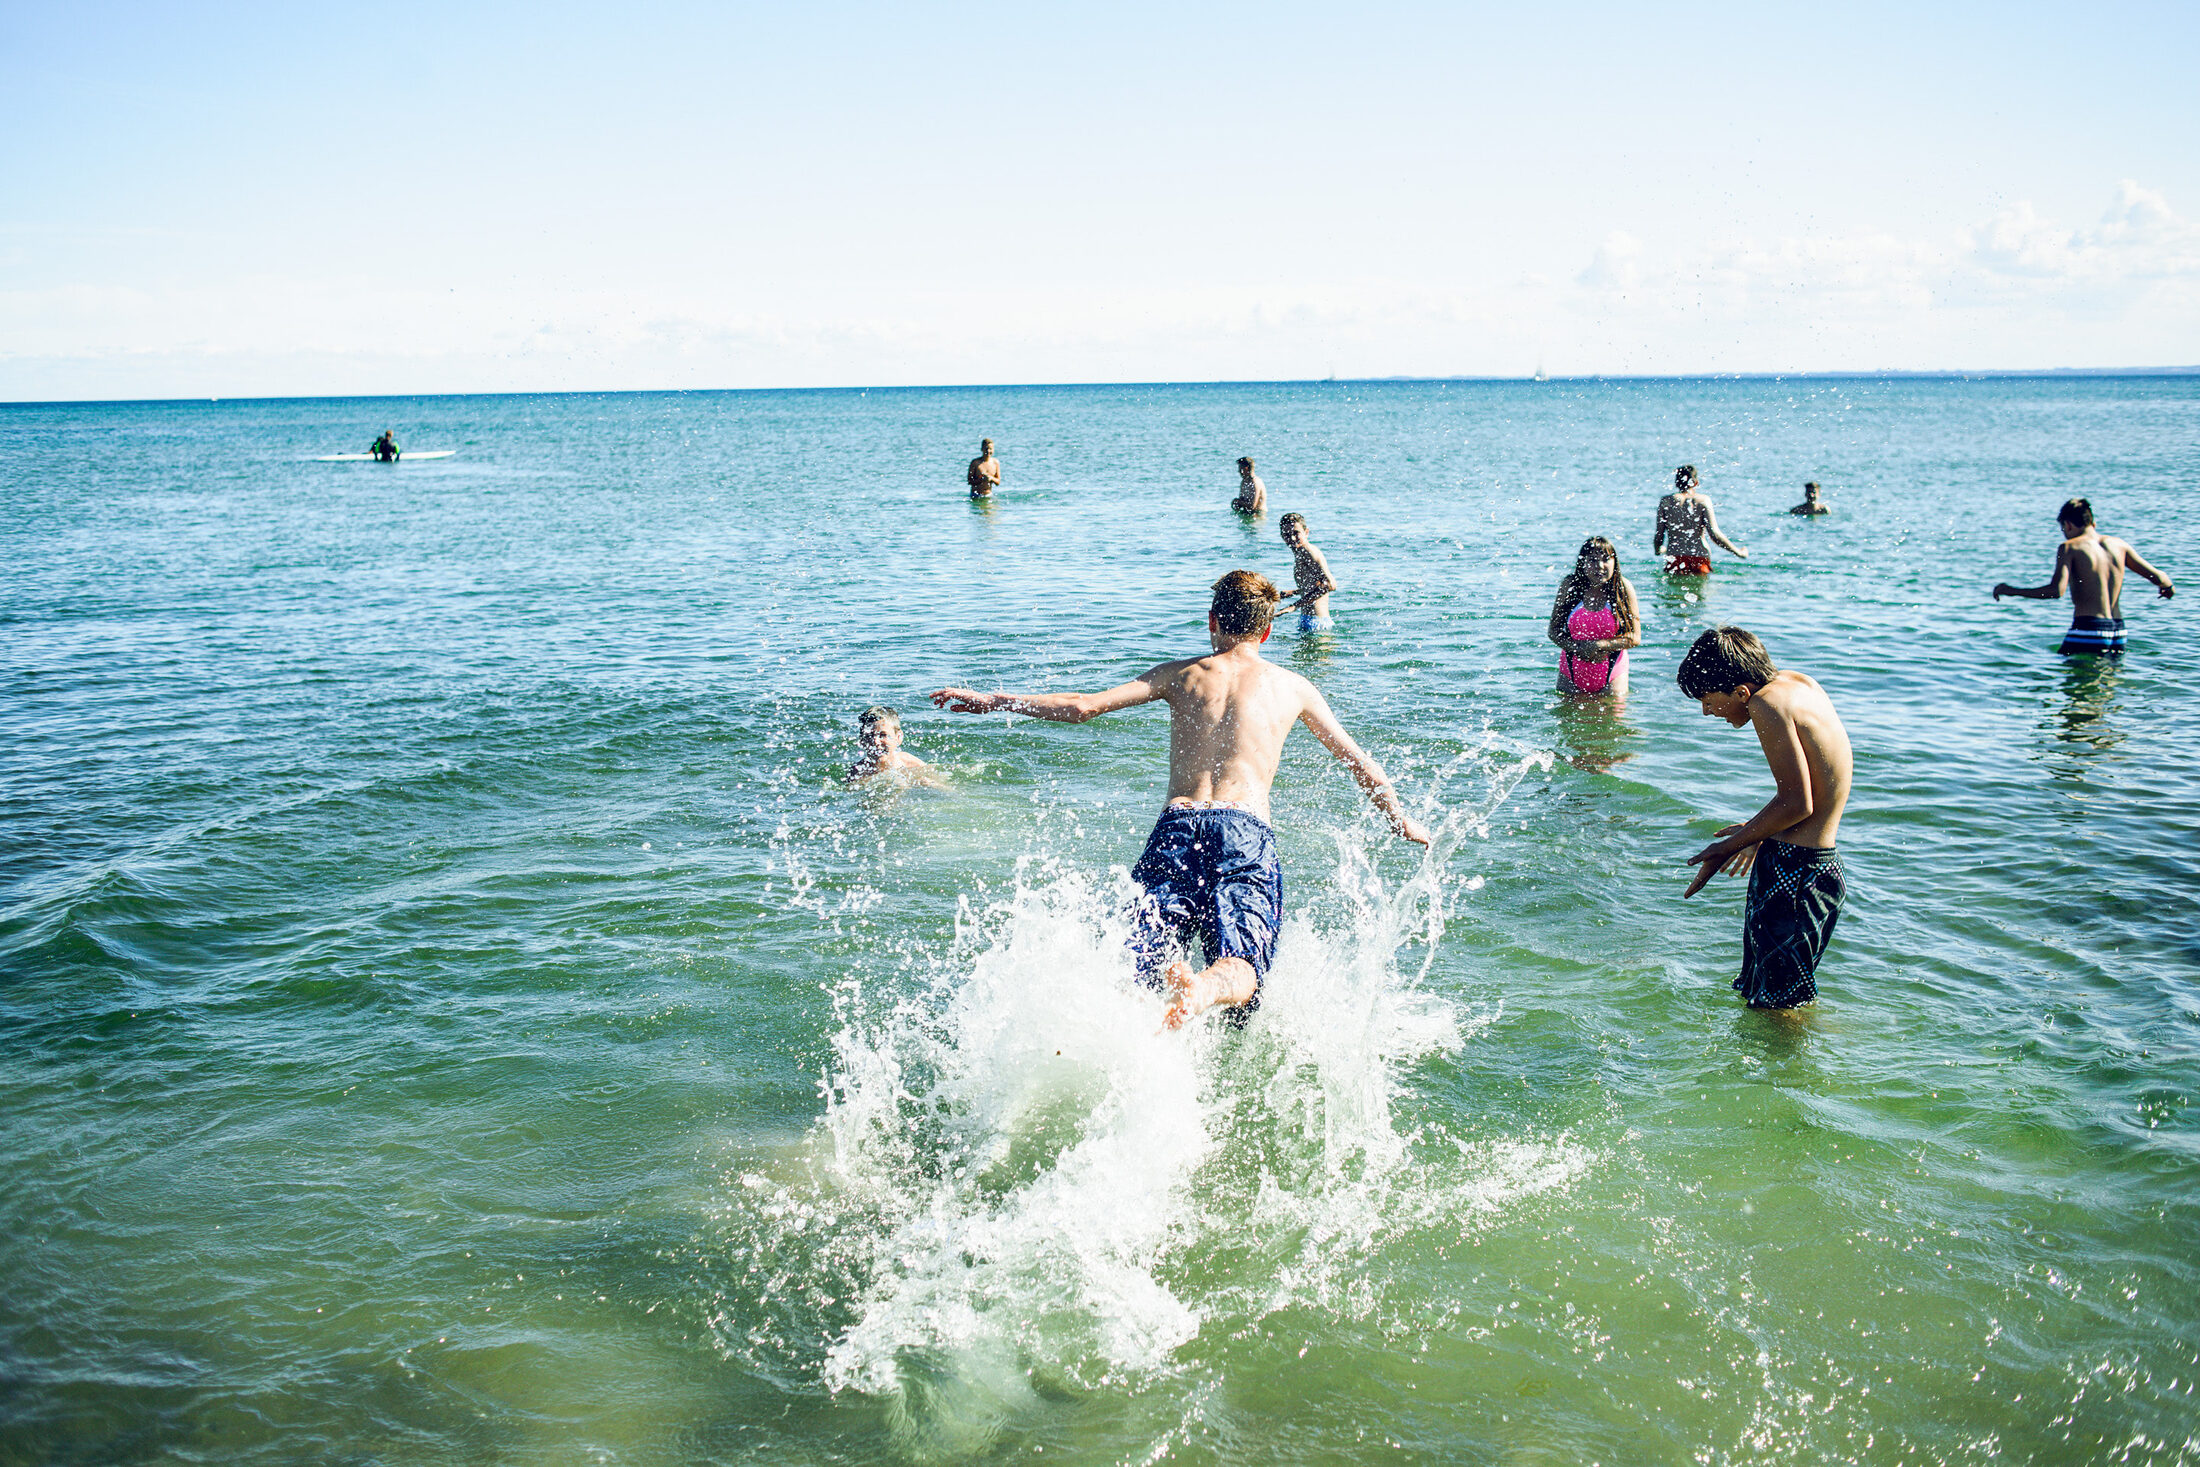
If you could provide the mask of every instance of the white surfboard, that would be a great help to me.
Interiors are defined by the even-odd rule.
[[[398,462],[442,459],[454,456],[457,450],[401,450]],[[374,461],[377,457],[370,453],[349,453],[319,456],[312,461],[323,462],[353,462]]]

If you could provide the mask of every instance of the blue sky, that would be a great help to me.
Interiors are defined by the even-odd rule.
[[[486,7],[34,5],[0,2],[0,399],[1489,373],[1661,372],[2183,364],[2200,358],[2200,6],[1701,7],[1225,6]]]

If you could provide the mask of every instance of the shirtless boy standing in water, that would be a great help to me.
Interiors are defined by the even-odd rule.
[[[994,441],[987,437],[981,441],[981,455],[970,462],[966,477],[971,498],[987,498],[1000,486],[1002,468],[994,454]]]
[[[931,694],[934,704],[962,713],[1010,712],[1057,722],[1082,723],[1103,714],[1158,700],[1170,706],[1170,775],[1167,803],[1132,874],[1143,890],[1131,943],[1144,981],[1168,993],[1166,1023],[1171,1029],[1218,1003],[1241,1025],[1258,1005],[1283,915],[1281,876],[1270,822],[1270,788],[1287,734],[1300,722],[1345,765],[1400,836],[1426,846],[1429,832],[1405,813],[1379,764],[1352,740],[1311,682],[1260,657],[1280,593],[1270,581],[1252,571],[1234,570],[1215,583],[1208,622],[1212,654],[1163,663],[1125,684],[1097,694],[1007,694],[945,688]],[[1210,965],[1196,974],[1180,959],[1154,979],[1173,942],[1195,929]]]
[[[2148,564],[2128,542],[2098,533],[2088,500],[2078,497],[2067,501],[2057,515],[2065,542],[2058,548],[2054,572],[2048,584],[2025,589],[1998,582],[1991,593],[1997,602],[2004,595],[2035,599],[2060,599],[2067,585],[2073,608],[2073,620],[2058,651],[2066,655],[2081,653],[2120,655],[2126,650],[2126,633],[2120,609],[2120,596],[2127,569],[2156,584],[2163,599],[2175,595],[2171,579]]]
[[[1264,514],[1266,506],[1265,487],[1255,471],[1254,459],[1242,456],[1237,462],[1241,480],[1237,497],[1232,501],[1231,508],[1240,514],[1255,515]]]
[[[1704,715],[1754,727],[1776,785],[1772,799],[1745,823],[1722,827],[1713,843],[1686,859],[1700,869],[1682,897],[1694,896],[1722,867],[1729,875],[1751,874],[1745,905],[1742,969],[1733,984],[1752,1008],[1787,1009],[1815,1000],[1815,972],[1840,915],[1846,884],[1834,844],[1853,776],[1853,754],[1844,726],[1822,687],[1805,674],[1775,668],[1759,639],[1738,627],[1722,626],[1698,636],[1677,671],[1683,695],[1699,700]]]
[[[1748,550],[1732,543],[1720,532],[1710,500],[1699,491],[1697,471],[1692,465],[1683,465],[1675,472],[1675,490],[1659,501],[1652,554],[1666,553],[1670,541],[1670,552],[1664,571],[1670,576],[1701,576],[1711,574],[1713,567],[1703,544],[1706,538],[1739,558],[1748,558]]]
[[[1339,588],[1321,551],[1310,540],[1304,515],[1294,512],[1284,514],[1279,522],[1280,538],[1293,550],[1295,597],[1288,605],[1299,611],[1298,629],[1302,634],[1331,631],[1335,625],[1329,613],[1328,595]]]

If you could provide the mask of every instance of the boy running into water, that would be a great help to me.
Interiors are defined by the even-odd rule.
[[[1700,869],[1682,897],[1692,897],[1722,867],[1729,875],[1751,874],[1745,905],[1742,970],[1733,984],[1752,1008],[1787,1009],[1815,1000],[1815,970],[1835,928],[1845,896],[1845,878],[1836,854],[1836,835],[1851,783],[1854,756],[1844,727],[1822,687],[1805,674],[1776,669],[1758,638],[1737,627],[1721,626],[1698,637],[1679,667],[1677,680],[1684,695],[1699,700],[1704,715],[1754,727],[1777,787],[1771,800],[1746,822],[1721,828],[1714,843],[1686,859]]]
[[[947,787],[933,767],[902,749],[903,735],[898,712],[890,707],[875,705],[860,713],[858,723],[858,757],[849,769],[845,782],[851,785],[862,785],[882,776],[898,776],[908,783],[940,788]]]
[[[2058,523],[2064,536],[2049,583],[2026,589],[1999,582],[1991,592],[1996,602],[2004,595],[2035,599],[2060,599],[2067,585],[2073,608],[2073,620],[2058,651],[2065,655],[2080,653],[2119,655],[2126,650],[2126,633],[2120,609],[2120,596],[2127,569],[2156,584],[2161,598],[2174,597],[2173,581],[2147,563],[2129,543],[2098,533],[2088,500],[2073,497],[2058,512]]]
[[[1305,516],[1294,512],[1284,514],[1279,522],[1280,538],[1293,550],[1296,597],[1279,609],[1296,608],[1299,612],[1298,630],[1303,634],[1333,630],[1334,623],[1329,613],[1328,595],[1339,588],[1321,551],[1309,541]]]
[[[1748,558],[1748,550],[1729,541],[1719,530],[1710,500],[1699,491],[1697,471],[1692,465],[1683,465],[1675,472],[1675,490],[1659,501],[1653,543],[1653,555],[1665,553],[1670,541],[1670,554],[1664,569],[1669,576],[1705,576],[1714,569],[1703,544],[1706,538],[1739,558]]]
[[[1143,890],[1131,944],[1145,982],[1167,993],[1166,1024],[1173,1029],[1211,1006],[1227,1005],[1232,1022],[1241,1025],[1258,1005],[1283,915],[1281,876],[1270,819],[1270,789],[1286,736],[1300,722],[1348,768],[1399,836],[1427,846],[1430,833],[1405,813],[1381,767],[1343,730],[1320,692],[1302,676],[1266,663],[1260,655],[1280,593],[1258,573],[1235,569],[1214,584],[1208,624],[1212,654],[1163,663],[1125,684],[1097,694],[1008,694],[945,688],[931,694],[934,704],[961,713],[1007,712],[1072,724],[1158,700],[1170,708],[1170,773],[1167,803],[1132,874]],[[1153,976],[1174,941],[1196,928],[1209,965],[1196,975],[1185,961],[1171,961],[1157,983]]]

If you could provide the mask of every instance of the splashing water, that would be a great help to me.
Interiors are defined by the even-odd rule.
[[[1258,1020],[1240,1035],[1213,1021],[1179,1034],[1160,1031],[1161,999],[1135,982],[1122,916],[1134,889],[1120,866],[1104,880],[1057,858],[1024,858],[1008,895],[979,909],[964,897],[953,944],[890,1000],[845,981],[821,1116],[800,1176],[745,1175],[729,1210],[730,1231],[763,1297],[725,1309],[714,1323],[728,1351],[816,1373],[826,1389],[881,1397],[898,1440],[917,1458],[968,1456],[1047,1403],[1107,1387],[1140,1387],[1184,1372],[1183,1352],[1210,1323],[1237,1327],[1289,1308],[1366,1318],[1382,1301],[1381,1247],[1403,1233],[1469,1227],[1515,1198],[1567,1184],[1590,1162],[1568,1139],[1472,1146],[1431,1125],[1403,1128],[1397,1114],[1417,1062],[1457,1051],[1498,1016],[1422,990],[1456,887],[1453,858],[1529,773],[1550,769],[1551,755],[1503,749],[1487,738],[1430,781],[1432,806],[1446,781],[1467,770],[1482,777],[1481,798],[1441,814],[1432,851],[1402,883],[1383,880],[1373,825],[1333,832],[1341,919],[1288,918]],[[775,1302],[782,1329],[755,1326]]]

